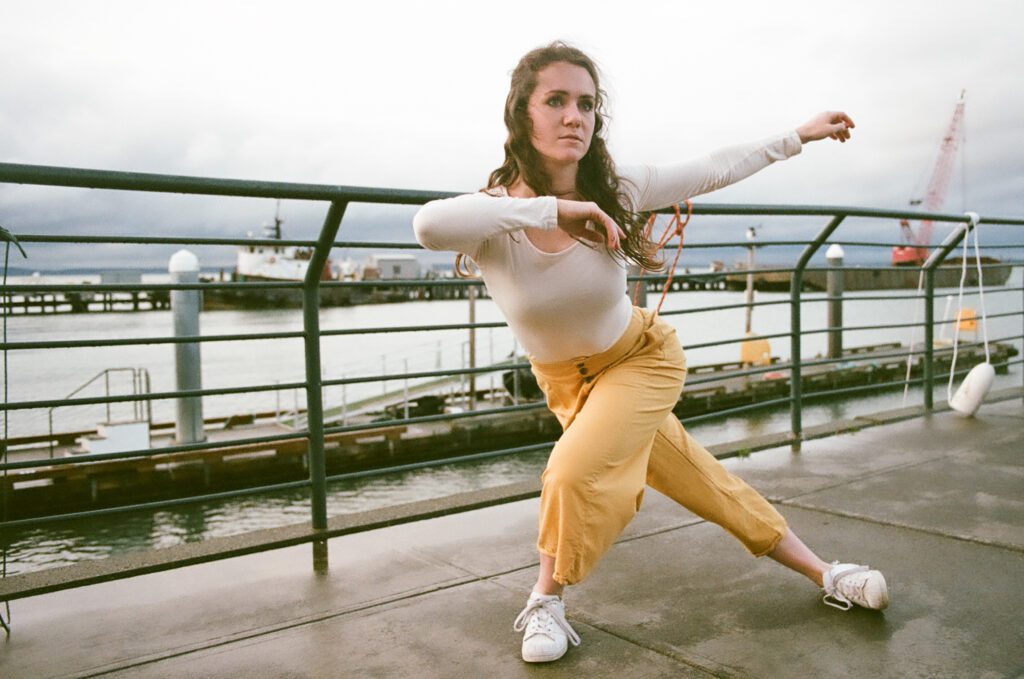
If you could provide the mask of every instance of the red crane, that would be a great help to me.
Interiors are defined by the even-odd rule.
[[[941,210],[948,189],[957,152],[963,141],[964,90],[959,96],[952,117],[941,143],[938,157],[924,198],[909,201],[911,205],[923,205],[924,211],[937,212]],[[892,251],[892,265],[897,266],[921,266],[927,258],[934,224],[929,220],[922,220],[916,231],[911,226],[907,219],[900,220],[902,245],[894,247]]]

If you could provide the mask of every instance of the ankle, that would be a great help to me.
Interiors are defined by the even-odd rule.
[[[555,595],[561,597],[564,591],[564,586],[557,583],[554,583],[545,585],[539,582],[537,582],[533,587],[532,592],[543,595]]]

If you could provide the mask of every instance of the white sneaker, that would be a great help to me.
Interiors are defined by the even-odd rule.
[[[513,628],[517,633],[525,630],[522,646],[522,659],[527,662],[547,662],[557,660],[566,653],[569,640],[575,646],[580,645],[580,637],[566,620],[564,604],[558,595],[542,595],[533,591],[526,606],[516,618]]]
[[[833,562],[831,568],[823,575],[824,603],[841,610],[849,610],[855,604],[868,609],[879,610],[885,609],[890,601],[885,580],[882,574],[878,571],[862,565]]]

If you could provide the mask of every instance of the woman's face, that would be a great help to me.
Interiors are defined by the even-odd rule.
[[[554,62],[537,72],[537,84],[529,99],[528,112],[532,125],[532,144],[549,169],[578,163],[588,151],[592,138],[595,124],[596,86],[588,71],[582,67],[565,62]]]

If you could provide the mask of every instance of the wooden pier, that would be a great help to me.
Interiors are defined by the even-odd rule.
[[[82,292],[44,292],[4,296],[0,302],[5,307],[7,315],[78,314],[89,313],[166,310],[170,308],[170,297],[168,291],[99,292],[89,291],[87,285],[82,285]]]

